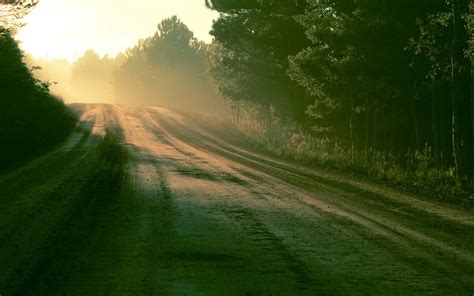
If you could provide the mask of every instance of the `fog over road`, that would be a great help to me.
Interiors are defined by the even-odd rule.
[[[278,160],[250,151],[239,143],[238,133],[230,133],[216,120],[160,108],[105,105],[75,105],[82,119],[75,132],[65,144],[56,150],[16,170],[0,176],[0,295],[323,295],[327,294],[420,295],[472,295],[474,291],[474,216],[472,212],[440,205],[434,202],[397,193],[388,189]],[[124,149],[123,166],[118,166],[110,176],[97,163],[105,154],[99,155],[101,139],[108,129],[120,136],[120,144]]]

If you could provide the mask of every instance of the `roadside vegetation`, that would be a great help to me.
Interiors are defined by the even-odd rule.
[[[332,168],[383,181],[420,194],[427,194],[445,200],[463,202],[472,201],[474,168],[474,141],[473,52],[473,5],[467,0],[391,1],[340,1],[330,0],[281,2],[268,0],[239,2],[220,0],[207,0],[207,6],[221,13],[211,33],[215,38],[211,74],[223,95],[232,101],[233,120],[240,129],[274,153],[305,163]]]
[[[393,185],[402,189],[446,200],[470,201],[474,192],[474,89],[473,85],[474,5],[468,0],[378,1],[301,0],[289,2],[268,0],[248,1],[206,0],[206,6],[220,13],[211,32],[215,40],[210,44],[199,41],[184,23],[174,16],[160,22],[154,35],[144,39],[116,57],[102,56],[89,50],[75,62],[29,60],[44,67],[46,71],[38,71],[36,76],[52,81],[58,76],[68,80],[52,86],[58,93],[66,93],[68,98],[74,100],[74,96],[93,101],[95,95],[119,103],[163,106],[169,108],[218,114],[230,114],[235,125],[273,153],[297,161],[347,172]],[[71,125],[61,124],[62,130],[47,135],[62,138]],[[37,89],[47,93],[47,85],[34,80]],[[54,116],[55,120],[67,120]],[[67,75],[59,74],[66,69]]]
[[[31,70],[23,63],[23,55],[8,29],[0,28],[0,171],[47,151],[62,141],[70,134],[76,123],[76,117],[64,104],[61,100],[52,96],[49,92],[49,85],[33,77]]]
[[[107,55],[101,56],[93,50],[87,50],[82,55],[72,62],[68,60],[60,59],[49,60],[44,58],[36,58],[30,55],[26,55],[25,59],[28,65],[42,67],[34,73],[36,78],[45,81],[51,81],[50,90],[52,94],[61,96],[69,103],[100,103],[115,102],[112,81],[114,74],[123,63],[125,58],[123,54],[113,57]]]
[[[349,148],[342,145],[335,145],[326,139],[316,137],[295,122],[283,122],[279,117],[273,117],[271,127],[265,126],[258,118],[258,108],[248,105],[242,108],[240,121],[233,125],[235,132],[228,132],[228,141],[233,143],[235,139],[240,139],[239,145],[243,145],[264,154],[294,162],[310,167],[327,170],[389,186],[404,192],[427,197],[445,203],[458,205],[474,210],[474,201],[472,184],[461,186],[454,173],[454,168],[449,169],[438,165],[432,154],[431,147],[425,146],[423,150],[398,155],[379,151],[367,150],[356,150],[353,157]],[[243,133],[247,139],[243,144],[242,139],[233,133]]]

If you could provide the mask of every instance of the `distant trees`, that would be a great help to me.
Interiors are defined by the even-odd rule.
[[[71,69],[72,65],[70,61],[63,59],[55,59],[51,60],[44,58],[35,59],[32,55],[25,54],[24,58],[24,62],[31,68],[36,68],[33,72],[34,77],[42,81],[48,82],[50,85],[49,89],[52,94],[59,96],[65,100],[67,100],[72,97],[71,92],[70,80],[71,73]]]
[[[100,57],[99,54],[92,50],[88,50],[71,65],[70,82],[71,99],[76,101],[85,102],[114,102],[113,91],[113,87],[112,83],[113,75],[122,64],[125,59],[123,55],[119,55],[115,58],[111,58],[107,55]]]
[[[218,96],[212,83],[207,75],[208,61],[210,47],[206,44],[197,40],[187,26],[175,16],[164,20],[158,25],[158,29],[154,36],[139,41],[136,46],[127,50],[125,61],[115,74],[113,83],[115,96],[119,102],[126,103],[154,105],[198,111],[209,111],[209,108],[219,108],[222,101],[216,100]]]
[[[214,63],[211,71],[223,94],[236,102],[247,100],[263,107],[273,106],[283,118],[291,118],[301,122],[310,121],[315,137],[325,138],[338,146],[346,147],[355,161],[355,153],[364,164],[378,151],[398,155],[415,155],[415,151],[425,150],[438,166],[453,167],[460,180],[473,175],[474,153],[473,145],[474,107],[472,84],[473,13],[474,5],[468,0],[337,1],[333,0],[282,1],[262,0],[237,1],[207,0],[206,5],[222,13],[212,29],[218,62]]]
[[[25,60],[28,65],[38,68],[34,73],[35,77],[43,81],[47,81],[51,84],[50,89],[53,94],[58,95],[68,102],[75,102],[104,103],[108,102],[111,103],[115,101],[112,82],[114,74],[123,63],[126,55],[120,54],[112,58],[107,55],[101,56],[93,50],[88,49],[81,56],[74,61],[59,59],[48,60],[43,58],[37,59],[31,56],[26,56]]]

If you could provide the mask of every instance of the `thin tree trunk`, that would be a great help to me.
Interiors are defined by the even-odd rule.
[[[455,167],[456,177],[459,178],[462,176],[462,166],[461,159],[460,150],[459,119],[459,106],[456,91],[456,86],[457,78],[455,66],[456,64],[456,56],[457,34],[457,21],[456,0],[452,0],[451,4],[452,22],[452,41],[450,63],[451,61],[451,101],[452,105],[451,128],[451,138],[452,144],[454,165]]]
[[[410,100],[410,109],[413,122],[414,133],[415,143],[415,147],[414,151],[417,151],[419,148],[420,150],[420,136],[419,131],[418,120],[416,114],[416,107],[415,102],[416,96],[415,96],[411,99]]]
[[[436,162],[440,165],[441,155],[441,150],[440,127],[440,113],[439,98],[437,92],[437,87],[436,82],[433,78],[432,87],[432,125],[433,147],[433,152]]]
[[[236,120],[237,124],[240,124],[241,110],[240,101],[237,101],[236,108]]]
[[[369,149],[369,112],[368,107],[366,111],[365,124],[365,153],[364,166],[367,166],[368,157]]]
[[[470,62],[470,99],[470,119],[471,127],[470,131],[471,133],[469,137],[471,144],[470,142],[471,148],[470,146],[471,151],[467,151],[470,158],[470,176],[473,177],[474,175],[474,114],[474,1],[471,0],[469,5],[468,24],[469,34],[468,36],[470,44],[469,52]]]
[[[388,137],[389,129],[387,125],[387,116],[383,116],[382,118],[383,122],[383,147],[384,151],[389,152],[391,152],[391,150],[388,144]],[[384,111],[383,108],[382,111]]]
[[[474,54],[472,51],[470,60],[471,64],[470,79],[470,91],[471,89],[469,101],[470,99],[470,124],[471,122],[470,134],[469,138],[471,142],[470,143],[471,147],[470,148],[471,151],[467,151],[470,158],[470,176],[473,177],[474,175]],[[471,34],[471,38],[473,38],[473,43],[474,41],[474,37],[472,32]],[[474,11],[474,3],[472,6]]]
[[[354,163],[354,149],[355,151],[354,142],[353,123],[353,97],[352,84],[350,84],[349,95],[349,101],[350,99],[349,106],[350,107],[349,114],[349,129],[350,133],[351,149],[351,162]]]
[[[474,138],[474,1],[471,0],[471,2],[469,6],[468,25],[469,31],[469,42],[470,44],[469,53],[471,70],[470,75],[470,93],[471,115],[471,130],[473,133],[472,138]],[[471,152],[474,154],[474,151]]]
[[[372,147],[374,151],[375,150],[377,146],[377,125],[378,113],[376,108],[374,111],[373,129]],[[374,158],[375,153],[372,153],[372,161]]]

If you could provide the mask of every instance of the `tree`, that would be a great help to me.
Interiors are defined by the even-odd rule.
[[[113,73],[120,67],[123,60],[122,55],[112,59],[107,55],[101,57],[99,54],[92,50],[87,50],[84,54],[73,63],[71,69],[71,80],[70,78],[71,95],[75,97],[69,99],[93,102],[109,102],[113,101],[113,90],[112,85]]]
[[[0,27],[7,28],[11,30],[17,30],[22,24],[23,26],[22,20],[38,3],[39,0],[4,0],[0,2]]]
[[[272,106],[282,116],[292,118],[301,122],[305,121],[304,112],[309,101],[304,89],[289,79],[286,73],[288,66],[288,56],[296,53],[308,44],[302,27],[294,20],[294,16],[304,12],[306,5],[305,1],[284,2],[267,0],[263,1],[237,1],[213,0],[207,2],[208,7],[221,13],[220,17],[214,24],[211,33],[215,38],[215,48],[219,57],[219,62],[212,65],[211,73],[218,84],[223,95],[236,102],[236,107],[240,101],[249,101],[262,107],[263,116],[267,116]]]
[[[405,8],[409,1],[388,2],[319,0],[309,2],[308,10],[296,19],[305,29],[311,45],[290,58],[289,76],[296,82],[307,89],[314,98],[314,102],[308,110],[308,114],[315,120],[316,129],[332,136],[336,142],[341,140],[350,146],[353,155],[355,148],[404,151],[407,145],[419,149],[422,141],[415,98],[416,86],[410,81],[415,80],[409,65],[409,56],[404,50],[411,33],[415,30],[414,21],[417,8],[408,13]],[[394,124],[395,119],[406,125],[406,129],[414,131],[408,144],[405,134],[400,134],[400,123]],[[393,143],[398,143],[395,148]]]
[[[469,49],[467,52],[467,54],[470,60],[471,66],[471,122],[471,128],[474,134],[474,2],[471,1],[469,9],[468,21],[467,21],[469,36]],[[470,152],[474,155],[474,151]],[[474,143],[472,148],[474,150]]]
[[[450,91],[444,94],[449,97],[450,129],[451,150],[453,161],[458,177],[463,177],[472,173],[473,160],[472,141],[472,124],[471,87],[472,83],[471,76],[471,65],[468,53],[469,35],[468,31],[469,9],[469,2],[465,0],[450,0],[446,1],[438,1],[436,5],[432,5],[433,9],[425,18],[419,18],[419,32],[413,42],[416,54],[428,59],[429,63],[426,75],[438,85],[444,86],[445,89]]]
[[[60,141],[64,139],[75,126],[75,118],[62,102],[49,95],[49,85],[34,78],[30,70],[23,61],[23,55],[8,29],[0,29],[0,88],[1,92],[0,99],[0,171],[10,166],[53,147]]]
[[[159,105],[174,108],[197,111],[208,111],[212,108],[222,105],[207,74],[208,60],[210,49],[208,45],[197,40],[194,35],[184,23],[175,16],[164,20],[158,25],[155,35],[140,41],[137,45],[126,52],[126,59],[122,67],[116,72],[114,81],[115,93],[121,102],[146,104],[147,105]]]
[[[265,0],[234,1],[228,0],[207,0],[207,6],[221,13],[211,32],[215,38],[211,72],[222,93],[236,102],[248,101],[262,107],[275,106],[281,118],[309,122],[313,129],[313,136],[332,142],[334,146],[350,150],[353,163],[367,166],[382,154],[405,160],[402,165],[409,171],[419,165],[454,168],[459,180],[465,180],[473,171],[473,83],[473,15],[474,5],[467,0],[404,0],[394,1],[346,0],[313,0],[288,2]]]

